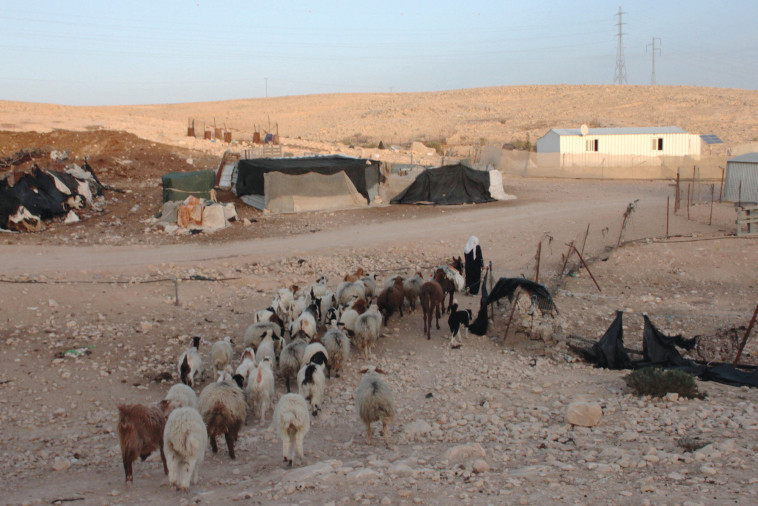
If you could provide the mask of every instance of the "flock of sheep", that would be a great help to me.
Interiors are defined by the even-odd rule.
[[[246,329],[243,339],[243,351],[236,369],[232,366],[235,356],[230,336],[211,345],[210,367],[215,381],[206,385],[197,397],[194,390],[205,375],[205,361],[200,352],[201,337],[194,337],[191,346],[179,356],[177,367],[182,383],[173,385],[163,400],[152,406],[136,404],[119,406],[118,432],[127,484],[133,481],[132,465],[140,456],[143,460],[158,449],[171,485],[185,492],[198,480],[198,469],[209,441],[214,454],[218,450],[216,437],[224,435],[230,458],[235,459],[234,447],[240,427],[247,422],[249,408],[264,423],[269,410],[273,409],[273,425],[282,441],[284,462],[291,467],[296,455],[303,460],[303,441],[309,430],[311,416],[319,416],[327,378],[338,376],[354,345],[367,360],[388,319],[397,311],[402,317],[404,301],[413,309],[425,282],[419,273],[409,278],[395,277],[389,279],[381,292],[374,277],[359,270],[347,276],[333,292],[328,289],[326,275],[304,290],[296,286],[280,289],[269,307],[255,314],[254,322]],[[380,376],[383,372],[372,365],[363,370],[363,377],[355,393],[356,412],[367,428],[367,442],[371,444],[371,422],[381,421],[385,444],[389,446],[389,430],[395,411],[392,392]],[[282,395],[274,407],[276,376],[286,385],[287,393]],[[291,391],[292,379],[297,383],[297,394]]]

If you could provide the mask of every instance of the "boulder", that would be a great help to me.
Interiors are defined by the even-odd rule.
[[[602,408],[598,403],[590,402],[580,401],[569,404],[566,415],[566,422],[572,425],[576,425],[584,427],[592,427],[597,425],[600,421],[603,415]]]

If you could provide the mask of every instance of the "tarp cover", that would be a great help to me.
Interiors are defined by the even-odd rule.
[[[282,213],[321,210],[358,208],[367,206],[367,200],[358,192],[345,172],[341,171],[335,174],[325,175],[313,172],[300,175],[292,175],[279,172],[269,172],[264,175],[265,187],[265,210],[274,213]]]
[[[644,314],[643,347],[643,359],[639,361],[630,361],[623,346],[622,324],[621,326],[623,311],[617,311],[617,316],[602,338],[589,349],[580,350],[586,359],[599,367],[614,369],[635,369],[652,366],[668,369],[678,369],[689,373],[704,381],[713,381],[734,386],[745,386],[758,387],[758,367],[749,372],[740,370],[729,364],[707,364],[684,358],[676,348],[691,349],[695,346],[696,338],[684,339],[680,336],[666,336],[653,325],[648,316]]]
[[[162,202],[175,201],[184,201],[189,195],[208,200],[211,198],[211,191],[215,184],[215,173],[211,170],[200,170],[202,171],[184,172],[172,172],[162,176],[163,198]]]
[[[489,191],[490,183],[490,176],[488,171],[482,171],[469,168],[461,164],[457,164],[428,169],[420,174],[407,188],[391,200],[391,204],[411,204],[430,203],[444,205],[453,205],[490,202],[495,200]]]
[[[557,309],[551,295],[545,286],[536,282],[522,278],[500,278],[492,288],[491,292],[488,293],[486,280],[490,272],[489,265],[483,279],[486,281],[482,283],[482,293],[479,312],[473,323],[469,326],[469,330],[476,335],[483,335],[487,332],[488,324],[488,309],[489,305],[505,297],[513,302],[514,295],[519,288],[523,290],[536,304],[541,310],[547,313]]]
[[[369,202],[373,199],[376,185],[380,179],[380,162],[372,160],[349,157],[337,155],[326,156],[291,158],[261,158],[240,160],[237,165],[237,177],[234,191],[237,196],[253,194],[258,195],[264,195],[265,189],[264,174],[272,172],[280,172],[291,175],[300,175],[313,172],[325,175],[331,175],[344,171],[358,192]]]

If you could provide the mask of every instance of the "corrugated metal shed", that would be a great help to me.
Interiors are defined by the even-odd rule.
[[[725,177],[723,200],[734,202],[751,203],[758,203],[758,152],[744,154],[727,160],[727,165]]]

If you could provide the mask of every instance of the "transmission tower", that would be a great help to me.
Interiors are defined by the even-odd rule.
[[[661,39],[657,37],[653,37],[651,44],[646,45],[646,49],[651,46],[652,58],[652,62],[651,85],[656,85],[655,62],[655,56],[657,50],[659,55],[661,53],[661,48],[656,46],[656,39],[660,47]]]
[[[616,59],[615,73],[614,84],[628,84],[627,79],[622,36],[623,36],[622,27],[623,26],[622,17],[623,13],[620,5],[618,14],[617,12],[618,20],[617,24],[618,30],[618,43]]]

